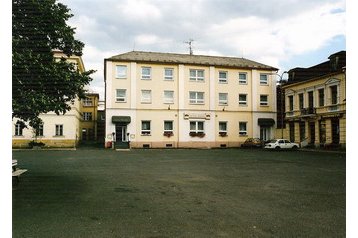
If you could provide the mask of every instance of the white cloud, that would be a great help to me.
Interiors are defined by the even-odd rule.
[[[154,19],[155,20],[160,19],[162,15],[161,12],[158,7],[152,4],[147,1],[141,0],[127,0],[125,3],[117,5],[117,9],[122,12],[123,15],[127,18],[135,21],[150,20]]]

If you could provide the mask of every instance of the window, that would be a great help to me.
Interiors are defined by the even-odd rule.
[[[219,93],[219,105],[221,106],[228,105],[228,93]]]
[[[174,102],[174,91],[165,90],[164,93],[164,103],[169,104],[173,104]]]
[[[117,89],[116,92],[116,102],[126,102],[126,89]]]
[[[127,76],[127,66],[121,65],[117,65],[116,68],[116,78],[126,78]]]
[[[263,85],[268,85],[268,75],[266,74],[260,74],[260,84]]]
[[[173,131],[173,121],[164,121],[164,132],[172,133]]]
[[[289,96],[288,95],[289,107],[289,111],[293,111],[293,95]]]
[[[150,135],[151,133],[151,121],[142,121],[141,124],[141,134],[144,135]]]
[[[247,84],[247,73],[239,73],[239,84]]]
[[[324,97],[325,97],[324,93],[324,89],[323,88],[318,90],[319,102],[319,106],[324,106]]]
[[[141,79],[144,80],[150,80],[151,78],[151,68],[149,67],[142,67],[141,70]]]
[[[204,122],[202,121],[190,121],[190,132],[193,133],[204,133]]]
[[[338,103],[338,98],[337,85],[333,85],[335,86],[330,86],[331,94],[331,104],[333,105]]]
[[[190,97],[189,103],[192,104],[204,104],[204,92],[189,92],[189,99]]]
[[[83,106],[92,106],[93,105],[92,98],[87,98],[83,99]]]
[[[268,95],[260,95],[260,106],[268,106]]]
[[[203,83],[204,79],[204,70],[197,70],[191,69],[190,72],[190,81],[202,81]]]
[[[219,74],[219,83],[227,83],[227,72],[225,71],[220,71]]]
[[[23,134],[23,125],[20,123],[16,123],[15,126],[15,136],[22,136]]]
[[[63,125],[55,125],[55,135],[58,136],[63,136]]]
[[[239,135],[247,135],[247,122],[239,122]]]
[[[242,106],[246,106],[247,104],[247,94],[239,94],[239,105]]]
[[[43,136],[43,124],[42,124],[40,125],[39,126],[39,127],[36,131],[36,136]]]
[[[165,68],[164,73],[164,80],[173,80],[173,69],[171,68]]]
[[[303,109],[304,107],[304,95],[305,94],[302,93],[298,94],[299,100],[299,109]]]
[[[219,122],[219,133],[226,133],[227,131],[227,122],[221,122],[223,121]]]
[[[83,115],[83,120],[86,121],[91,121],[92,119],[92,112],[84,112]]]
[[[151,90],[141,90],[141,103],[151,103]]]

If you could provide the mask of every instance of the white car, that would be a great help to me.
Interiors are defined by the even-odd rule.
[[[297,149],[299,148],[299,144],[290,142],[289,140],[285,139],[272,139],[274,140],[270,140],[267,144],[266,142],[264,148],[267,149],[274,149],[278,150],[283,149]]]

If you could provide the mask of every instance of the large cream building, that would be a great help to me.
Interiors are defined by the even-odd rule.
[[[249,137],[260,137],[265,140],[274,137],[275,131],[276,105],[276,68],[242,58],[205,56],[183,54],[161,53],[133,51],[105,59],[105,73],[106,145],[115,140],[116,147],[146,148],[181,147],[187,148],[192,147],[237,147]]]
[[[329,60],[308,68],[296,68],[289,70],[289,81],[282,87],[285,91],[285,110],[286,132],[290,139],[303,145],[311,145],[316,147],[339,146],[345,147],[346,141],[346,51],[341,51],[333,54],[328,57]]]
[[[37,136],[32,127],[22,128],[21,124],[17,123],[19,118],[13,118],[12,123],[13,121],[12,129],[13,127],[12,146],[15,148],[24,148],[29,147],[29,142],[35,140],[38,142],[43,142],[46,147],[76,147],[81,138],[80,127],[83,115],[80,110],[81,108],[81,101],[76,99],[72,105],[71,103],[71,110],[62,115],[58,115],[54,112],[43,113],[38,116],[42,119],[43,123],[37,134]],[[63,57],[68,61],[75,64],[80,72],[84,72],[85,70],[82,58],[78,56],[71,56],[69,57],[59,51],[54,51],[54,56],[57,60]]]

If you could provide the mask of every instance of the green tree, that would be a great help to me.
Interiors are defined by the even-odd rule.
[[[92,79],[90,75],[96,71],[92,70],[80,73],[73,63],[69,63],[64,57],[59,60],[55,60],[52,50],[59,50],[68,56],[74,55],[81,56],[84,45],[81,41],[74,39],[75,29],[67,25],[67,20],[73,16],[68,7],[54,0],[13,0],[12,5],[12,112],[12,116],[18,118],[24,122],[29,122],[30,126],[37,128],[43,122],[38,118],[39,114],[53,111],[57,114],[64,114],[71,109],[71,105],[77,97],[84,98],[85,91],[84,86],[90,83]]]

